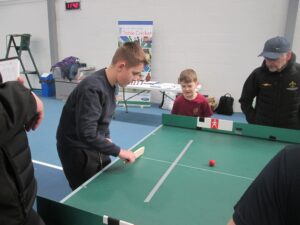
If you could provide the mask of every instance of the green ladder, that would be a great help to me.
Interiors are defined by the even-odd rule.
[[[28,84],[31,90],[33,90],[30,80],[28,76],[29,75],[36,75],[40,82],[40,74],[38,70],[35,62],[29,47],[30,43],[30,39],[31,35],[29,34],[10,34],[8,35],[9,39],[7,47],[6,55],[5,59],[9,57],[10,49],[13,48],[15,49],[16,53],[21,65],[22,69],[21,73],[24,74]],[[21,57],[23,51],[27,51],[30,57],[31,61],[33,65],[34,70],[30,71],[25,69],[25,66],[23,62]],[[15,39],[16,38],[20,38],[20,45],[17,45]]]

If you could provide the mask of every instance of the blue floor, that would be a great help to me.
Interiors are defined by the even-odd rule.
[[[61,164],[58,157],[56,149],[56,143],[55,136],[56,130],[64,102],[50,97],[41,97],[45,108],[45,116],[43,122],[37,130],[29,132],[28,135],[32,153],[32,157],[34,161],[35,175],[38,182],[38,195],[39,195],[58,201],[68,194],[71,190],[61,168]],[[123,107],[118,107],[110,127],[112,139],[114,142],[123,148],[128,149],[135,145],[140,140],[161,124],[161,113],[170,113],[169,111],[161,109],[155,103],[150,107],[144,108],[134,107],[130,107],[128,114]],[[232,116],[227,116],[216,114],[213,115],[213,117],[232,120],[239,122],[246,122],[243,113],[236,113]]]

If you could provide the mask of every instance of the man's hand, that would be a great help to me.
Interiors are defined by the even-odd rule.
[[[24,78],[19,75],[18,77],[17,75],[17,81],[23,85],[24,85]]]
[[[44,109],[43,102],[37,97],[35,93],[31,92],[35,99],[37,108],[37,113],[35,117],[33,119],[29,125],[29,126],[26,127],[27,132],[28,131],[32,129],[33,130],[37,129],[44,117]]]
[[[132,163],[134,162],[136,158],[133,152],[128,150],[125,150],[121,149],[119,154],[118,156],[127,163]]]

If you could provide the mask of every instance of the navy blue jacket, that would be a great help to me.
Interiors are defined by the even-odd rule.
[[[98,71],[82,80],[70,95],[63,109],[56,135],[58,145],[64,146],[70,148],[80,148],[98,152],[108,155],[118,156],[120,151],[120,147],[105,139],[110,137],[109,125],[113,116],[116,107],[115,92],[115,87],[109,84],[104,68]]]

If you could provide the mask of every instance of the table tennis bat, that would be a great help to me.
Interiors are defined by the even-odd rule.
[[[143,155],[144,153],[145,147],[143,147],[145,146],[141,147],[135,151],[133,152],[136,158],[136,159]]]

